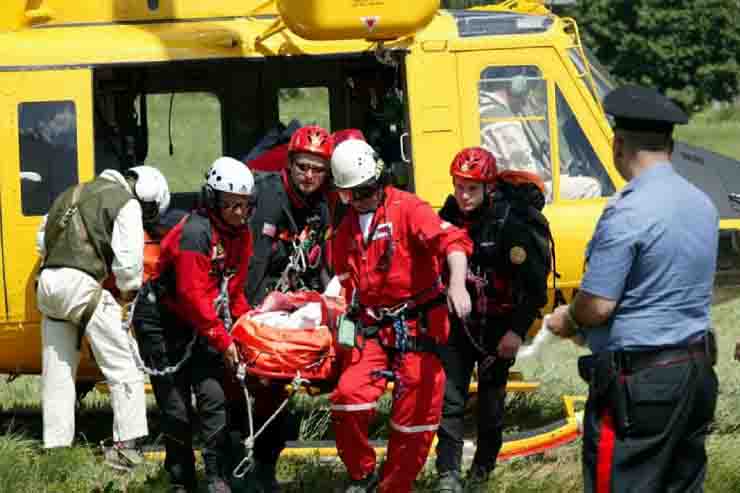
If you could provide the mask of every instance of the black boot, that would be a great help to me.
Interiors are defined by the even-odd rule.
[[[257,461],[255,464],[254,475],[256,489],[257,493],[281,493],[280,485],[276,477],[276,464],[268,464]]]
[[[351,480],[350,483],[344,493],[372,493],[376,491],[377,486],[379,482],[379,476],[374,470],[372,473],[363,478],[359,480]]]
[[[465,493],[481,493],[485,491],[490,476],[490,472],[482,467],[477,467],[474,463],[468,473],[465,482]]]
[[[460,472],[455,470],[451,471],[447,471],[440,473],[436,491],[439,493],[463,493],[463,484]]]

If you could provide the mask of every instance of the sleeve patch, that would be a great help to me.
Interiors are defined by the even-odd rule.
[[[269,223],[265,223],[263,224],[262,233],[264,235],[273,238],[275,237],[277,230],[276,225]]]

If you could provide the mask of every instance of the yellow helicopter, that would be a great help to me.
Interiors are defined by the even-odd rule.
[[[159,166],[172,184],[174,207],[189,208],[195,201],[205,166],[220,154],[244,159],[269,131],[294,118],[317,118],[333,130],[358,127],[378,146],[398,182],[439,208],[451,189],[448,166],[453,155],[464,146],[483,145],[496,154],[500,167],[536,170],[545,181],[548,193],[546,209],[556,243],[557,287],[568,299],[581,280],[586,243],[607,200],[624,185],[613,165],[611,153],[612,130],[600,102],[613,85],[606,71],[582,44],[575,20],[554,15],[544,0],[510,0],[494,6],[463,10],[439,10],[439,0],[212,0],[204,3],[190,0],[5,0],[0,9],[0,142],[3,153],[0,188],[0,374],[39,374],[41,369],[39,315],[35,305],[34,281],[39,261],[34,248],[38,224],[56,196],[72,184],[88,180],[105,168],[125,169],[143,163]],[[731,183],[740,183],[722,157],[678,144],[675,153],[677,169],[710,193],[722,213],[721,229],[740,230],[740,214],[734,205]],[[78,380],[97,380],[101,376],[89,356],[80,363]],[[307,97],[303,112],[292,111],[285,98],[295,91]],[[189,154],[171,153],[185,142]],[[187,107],[187,121],[177,117]]]

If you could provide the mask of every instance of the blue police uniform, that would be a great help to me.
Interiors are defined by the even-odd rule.
[[[716,260],[718,237],[719,218],[716,207],[704,193],[676,173],[668,161],[650,168],[626,185],[616,199],[606,207],[598,223],[586,254],[588,268],[583,278],[580,289],[590,294],[619,302],[608,327],[589,329],[586,334],[592,352],[624,350],[636,351],[683,344],[706,331],[710,323],[710,307]]]
[[[586,330],[584,335],[593,354],[579,360],[579,372],[591,384],[584,419],[583,459],[585,491],[601,493],[687,491],[701,491],[706,469],[705,437],[716,406],[717,379],[712,366],[716,353],[710,327],[710,309],[718,243],[719,212],[706,195],[675,172],[669,161],[655,162],[631,180],[605,208],[586,252],[587,269],[580,290],[618,303],[606,326]],[[605,100],[605,111],[615,117],[616,129],[664,134],[667,142],[674,124],[688,121],[684,113],[668,99],[653,90],[628,85],[612,92]]]

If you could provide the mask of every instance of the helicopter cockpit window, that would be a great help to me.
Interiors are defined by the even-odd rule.
[[[285,123],[296,120],[303,125],[315,124],[330,130],[330,104],[329,89],[326,87],[306,87],[304,88],[286,88],[280,89],[278,93],[280,121]]]
[[[75,104],[71,101],[51,101],[19,103],[18,110],[21,189],[22,213],[28,216],[37,216],[46,214],[55,198],[66,189],[78,182],[77,121]]]
[[[584,48],[584,52],[586,56],[591,74],[595,85],[596,92],[595,96],[602,102],[604,98],[614,87],[614,83],[611,79],[606,69],[599,63],[591,52]],[[571,60],[578,70],[580,77],[585,77],[585,72],[586,66],[578,48],[574,47],[568,50],[569,56]],[[594,90],[591,83],[587,81],[586,85],[593,94]]]
[[[556,103],[558,119],[560,166],[560,197],[564,199],[579,199],[600,197],[614,195],[615,189],[604,167],[584,133],[573,112],[564,97],[559,87],[556,88]]]
[[[550,154],[550,140],[548,118],[546,81],[542,76],[540,69],[534,66],[501,66],[486,68],[481,74],[479,85],[479,101],[481,145],[493,153],[496,157],[499,168],[529,171],[536,173],[546,182],[548,203],[552,198],[552,172]]]

